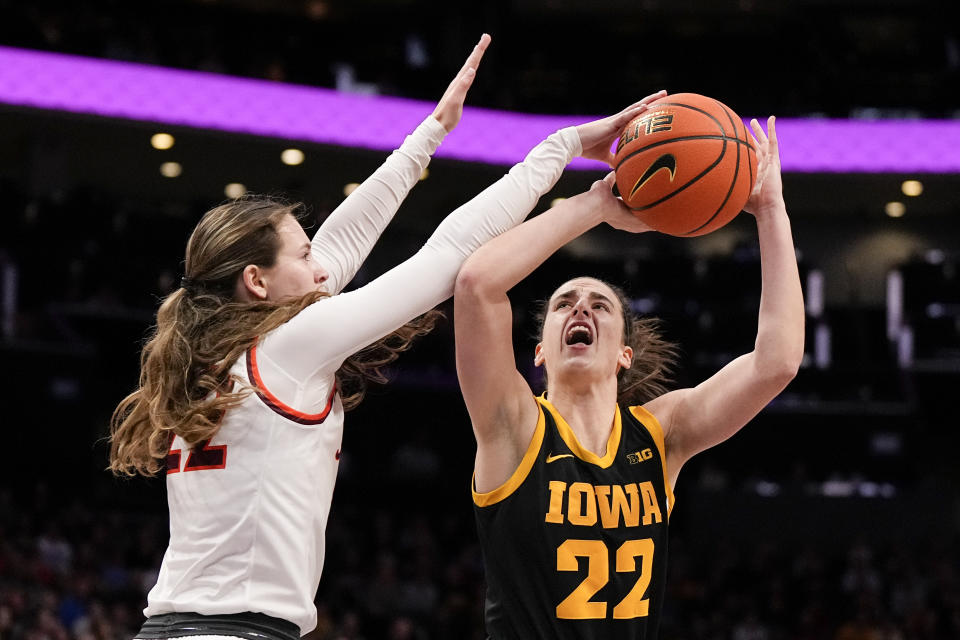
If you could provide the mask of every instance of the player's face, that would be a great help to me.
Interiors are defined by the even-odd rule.
[[[322,289],[328,274],[312,257],[310,249],[310,242],[301,226],[293,216],[286,214],[276,229],[280,238],[280,247],[274,265],[263,270],[263,278],[267,285],[267,300],[276,301],[284,299],[300,297],[308,293]]]
[[[577,376],[580,381],[602,379],[611,376],[615,379],[620,367],[629,367],[633,351],[623,344],[624,328],[623,311],[617,295],[605,284],[593,278],[577,278],[564,284],[555,291],[549,301],[542,332],[542,342],[536,346],[535,364],[546,366],[549,384],[560,383],[569,375]]]

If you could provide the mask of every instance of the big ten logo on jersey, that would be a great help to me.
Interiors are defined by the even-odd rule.
[[[649,481],[624,485],[593,485],[583,482],[575,482],[568,487],[566,482],[558,481],[549,481],[550,498],[549,509],[545,517],[545,522],[559,524],[566,522],[580,526],[594,526],[598,520],[603,528],[612,529],[622,527],[634,527],[663,522],[662,513],[653,484]]]
[[[623,146],[640,137],[641,133],[644,135],[671,130],[674,117],[673,113],[663,110],[659,110],[648,114],[634,121],[625,129],[618,142],[617,149],[617,153],[621,150]]]
[[[636,452],[627,454],[626,456],[630,464],[637,464],[651,459],[653,455],[651,448],[647,448]]]

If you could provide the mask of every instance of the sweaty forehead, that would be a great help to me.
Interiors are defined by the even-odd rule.
[[[561,296],[574,295],[578,296],[585,295],[595,297],[598,295],[606,298],[618,306],[619,306],[619,301],[618,297],[609,286],[597,279],[588,277],[577,277],[566,282],[556,289],[551,296],[551,300],[557,299]]]

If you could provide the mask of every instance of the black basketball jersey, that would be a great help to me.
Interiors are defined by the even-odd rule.
[[[567,423],[544,397],[538,399],[540,416],[531,444],[517,470],[504,485],[486,494],[472,492],[486,570],[487,592],[485,615],[487,634],[494,640],[573,640],[656,639],[664,594],[668,524],[673,497],[666,475],[663,431],[655,417],[640,406],[617,411],[605,455],[601,458],[581,446]]]

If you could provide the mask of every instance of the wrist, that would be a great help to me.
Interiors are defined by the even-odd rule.
[[[449,132],[443,124],[439,117],[435,114],[431,114],[420,123],[412,135],[423,136],[438,146]]]
[[[764,207],[760,208],[753,214],[759,227],[770,225],[775,225],[781,221],[787,221],[789,224],[789,219],[785,205],[781,204]]]
[[[578,211],[578,217],[592,226],[598,225],[605,220],[604,211],[604,200],[596,191],[592,190],[572,196],[569,200],[574,203]]]
[[[570,153],[570,158],[582,156],[583,148],[582,140],[579,133],[579,127],[572,126],[558,130],[555,135],[559,136]]]
[[[438,124],[443,131],[444,134],[450,133],[455,127],[457,123],[456,121],[451,121],[451,119],[443,114],[436,111],[432,114],[432,119]]]
[[[752,212],[755,217],[760,218],[764,218],[773,217],[781,215],[786,216],[786,210],[785,201],[781,198],[778,200],[758,206],[754,212]]]

